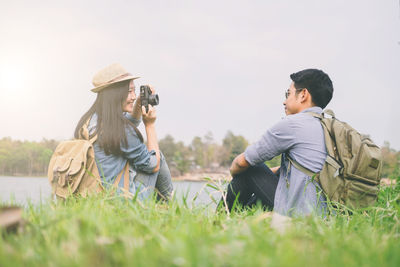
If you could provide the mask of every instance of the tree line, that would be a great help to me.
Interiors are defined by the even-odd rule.
[[[165,136],[163,139],[159,140],[159,146],[164,155],[171,170],[172,176],[178,176],[186,173],[199,171],[204,172],[226,172],[231,163],[234,158],[245,150],[249,143],[243,136],[234,134],[229,130],[220,144],[215,141],[211,132],[201,137],[197,136],[193,138],[190,144],[186,145],[181,141],[177,141],[170,135]],[[59,142],[52,139],[44,139],[40,142],[12,140],[10,137],[0,139],[0,175],[13,176],[43,176],[47,175],[47,168],[52,154]],[[387,141],[381,148],[383,159],[382,177],[388,177],[395,178],[400,176],[400,152],[393,149]],[[281,163],[279,156],[266,163],[269,167],[277,166]]]
[[[207,133],[204,137],[194,137],[191,143],[187,145],[180,141],[175,141],[171,135],[167,135],[163,139],[159,140],[159,146],[165,157],[171,170],[172,176],[182,175],[190,171],[200,170],[213,171],[217,171],[229,165],[233,158],[245,150],[248,145],[248,141],[242,136],[233,134],[232,132],[228,131],[221,146],[215,141],[211,132]],[[44,139],[41,142],[12,140],[10,137],[0,138],[0,175],[23,176],[42,176],[47,175],[47,168],[51,157],[59,141]]]
[[[394,179],[398,179],[400,176],[400,151],[396,151],[395,149],[391,148],[390,147],[390,143],[386,141],[385,141],[383,146],[381,148],[382,155],[383,159],[382,176],[383,177],[391,178]]]
[[[31,176],[46,175],[49,162],[53,152],[58,144],[58,141],[44,139],[40,142],[23,141],[13,140],[9,137],[0,139],[0,175],[13,175],[20,176],[24,175]]]
[[[187,145],[180,141],[175,141],[171,135],[168,135],[159,141],[159,146],[166,159],[171,172],[172,176],[182,175],[190,171],[192,172],[198,170],[209,172],[213,172],[226,170],[234,158],[245,150],[249,143],[242,135],[235,135],[229,130],[220,144],[215,142],[212,133],[208,132],[205,136],[201,137],[198,136],[194,137],[191,143]]]

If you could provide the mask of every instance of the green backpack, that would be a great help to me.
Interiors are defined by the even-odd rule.
[[[338,120],[332,110],[326,110],[321,115],[316,113],[309,113],[313,116],[319,119],[323,128],[324,132],[327,153],[327,157],[324,165],[322,169],[319,173],[315,173],[305,168],[289,157],[290,162],[298,169],[316,180],[320,185],[328,200],[342,204],[352,208],[361,208],[373,205],[376,201],[381,177],[382,157],[380,148],[367,136],[362,135],[346,123]],[[331,118],[324,117],[324,114],[329,114]]]

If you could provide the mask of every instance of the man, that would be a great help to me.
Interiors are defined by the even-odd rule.
[[[283,104],[285,108],[286,117],[265,132],[259,141],[251,145],[241,154],[236,157],[232,163],[230,171],[233,178],[228,187],[227,198],[228,208],[232,209],[236,199],[241,206],[248,206],[259,202],[268,209],[272,209],[281,214],[291,216],[299,216],[309,214],[313,212],[322,213],[326,206],[325,199],[318,184],[305,174],[290,164],[289,157],[313,172],[319,172],[323,167],[326,156],[326,152],[323,129],[318,118],[313,117],[308,112],[321,113],[330,101],[333,93],[333,87],[332,82],[327,74],[320,70],[314,69],[306,69],[290,75],[293,82],[285,93],[286,98]],[[263,163],[281,154],[281,166],[270,169]]]

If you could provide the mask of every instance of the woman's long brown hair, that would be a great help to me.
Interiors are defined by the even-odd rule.
[[[106,154],[110,154],[121,155],[121,145],[127,146],[126,129],[134,130],[141,141],[143,143],[143,138],[136,126],[123,115],[122,106],[127,98],[129,91],[129,84],[130,80],[126,81],[120,82],[111,85],[99,92],[94,103],[88,111],[81,118],[76,127],[74,134],[75,138],[79,138],[79,132],[82,127],[90,118],[93,114],[97,113],[97,122],[96,129],[92,136],[98,134],[97,141],[100,147],[103,148]]]

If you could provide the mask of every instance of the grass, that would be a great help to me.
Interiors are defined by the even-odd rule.
[[[294,219],[292,225],[283,234],[271,227],[271,220],[260,207],[227,214],[223,212],[217,213],[208,206],[192,206],[175,199],[166,204],[152,200],[145,204],[114,198],[97,196],[85,199],[71,199],[64,203],[49,202],[41,205],[29,205],[24,210],[24,219],[28,222],[21,233],[2,233],[0,240],[0,266],[193,266],[371,266],[400,266],[400,186],[382,188],[375,206],[367,209],[355,211],[352,215],[344,212],[339,215],[323,218],[315,216]]]

